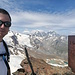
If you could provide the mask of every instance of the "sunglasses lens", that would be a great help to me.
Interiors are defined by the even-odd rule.
[[[4,22],[0,20],[0,27],[3,23],[5,27],[10,27],[11,26],[11,22],[5,21],[7,22]]]
[[[2,25],[2,21],[0,19],[0,27]]]
[[[5,22],[4,26],[5,24],[5,27],[10,27],[11,26],[11,22]]]

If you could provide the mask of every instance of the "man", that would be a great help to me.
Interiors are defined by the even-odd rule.
[[[8,53],[9,55],[8,51],[9,52],[7,48],[8,48],[4,40],[3,39],[3,38],[8,32],[11,25],[11,18],[9,14],[6,10],[0,8],[0,75],[10,75],[10,68],[7,60],[8,58]],[[9,69],[9,70],[8,71],[8,69]]]

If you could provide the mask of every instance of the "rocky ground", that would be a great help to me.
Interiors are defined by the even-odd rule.
[[[52,66],[46,63],[44,60],[31,57],[30,56],[30,60],[32,64],[35,74],[36,75],[75,75],[75,73],[73,73],[69,67],[65,67],[61,68],[63,67],[58,67]],[[23,67],[17,70],[17,71],[12,74],[14,75],[33,75],[30,73],[32,73],[31,69],[28,63],[27,59],[24,59],[21,63],[20,65]]]

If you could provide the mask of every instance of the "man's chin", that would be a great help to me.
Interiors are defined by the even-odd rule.
[[[3,38],[4,36],[5,35],[0,33],[0,38]]]

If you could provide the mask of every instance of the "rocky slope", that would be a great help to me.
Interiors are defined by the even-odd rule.
[[[11,30],[5,38],[4,38],[6,41],[10,50],[11,54],[14,54],[12,55],[16,54],[16,55],[20,54],[24,54],[24,47],[26,46],[30,48],[31,51],[32,49],[31,53],[32,51],[38,54],[47,55],[45,56],[59,57],[63,59],[67,59],[68,57],[68,41],[67,36],[57,34],[57,33],[53,31],[47,32],[42,32],[38,31],[31,34],[25,35],[26,34],[17,33],[12,31]]]
[[[69,67],[63,67],[65,68],[59,67],[55,67],[47,64],[44,60],[31,57],[30,56],[30,60],[32,64],[34,71],[35,75],[75,75],[75,73],[73,73]],[[18,69],[17,71],[12,74],[14,75],[31,75],[32,73],[31,69],[28,63],[27,59],[24,59],[21,63],[22,68]]]
[[[67,36],[57,34],[57,33],[53,31],[47,32],[42,32],[38,31],[33,33],[30,35],[30,41],[32,46],[35,47],[35,50],[40,53],[42,53],[48,55],[54,55],[60,57],[64,59],[67,59],[68,57],[68,40]]]
[[[51,66],[48,64],[44,62],[44,60],[46,61],[48,59],[54,58],[59,59],[63,59],[67,61],[68,59],[68,43],[67,36],[60,35],[53,31],[49,32],[38,32],[40,31],[30,34],[26,35],[24,34],[18,33],[11,31],[10,31],[6,37],[4,39],[7,43],[10,51],[11,53],[11,55],[16,55],[25,56],[25,52],[24,48],[27,47],[28,52],[31,57],[35,57],[36,59],[35,58],[35,63],[32,61],[33,66],[38,64],[42,65],[42,67],[40,66],[42,68],[46,67],[43,65],[48,65],[45,70],[43,68],[42,70],[36,66],[34,68],[36,73],[37,73],[38,75],[40,70],[42,71],[40,72],[45,72],[47,73],[46,71],[48,70],[48,72],[50,71],[49,75],[50,74],[51,74],[52,71],[52,74],[56,74],[55,71],[58,73],[61,71],[57,72],[58,68],[60,71],[60,68]],[[27,73],[25,69],[27,68],[25,68],[24,70],[24,65],[21,67],[23,67],[21,71],[25,72],[24,73],[24,74],[25,75],[25,73]],[[38,61],[39,57],[41,59],[43,59],[39,61],[43,63],[42,64],[38,62],[39,60]],[[26,64],[25,66],[27,67],[28,65],[29,64],[25,62]],[[43,75],[48,75],[46,74],[44,73],[45,74]],[[14,65],[13,63],[12,67]],[[43,73],[41,74],[40,75],[44,74]],[[16,58],[15,61],[16,63]],[[27,72],[30,73],[32,72]],[[48,67],[49,66],[51,67]],[[19,70],[20,72],[20,69]],[[38,73],[37,72],[38,70]]]

